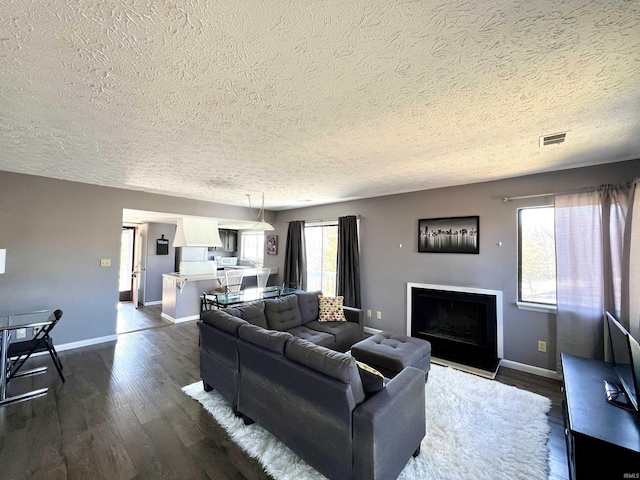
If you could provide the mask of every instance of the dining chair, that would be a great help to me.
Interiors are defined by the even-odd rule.
[[[225,287],[225,292],[228,294],[236,294],[240,293],[242,285],[242,281],[244,273],[243,270],[237,269],[232,269],[228,270],[225,270],[225,276],[226,280]]]
[[[7,350],[7,357],[11,359],[8,367],[7,376],[7,383],[13,378],[26,376],[37,372],[31,371],[18,372],[33,353],[47,352],[49,353],[62,381],[66,382],[62,372],[63,367],[54,346],[50,333],[63,315],[63,311],[58,309],[54,313],[54,321],[50,324],[42,327],[32,339],[18,342],[11,342]]]
[[[217,306],[216,301],[207,299],[207,295],[212,295],[205,292],[203,292],[203,294],[201,298],[201,311],[205,311],[215,309],[213,308]]]
[[[271,270],[272,269],[264,267],[262,268],[258,268],[256,273],[257,283],[257,287],[260,288],[264,288],[266,287]]]

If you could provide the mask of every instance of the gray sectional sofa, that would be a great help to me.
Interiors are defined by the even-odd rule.
[[[343,307],[344,314],[347,322],[318,322],[319,312],[318,295],[322,295],[321,291],[300,293],[256,302],[240,307],[223,309],[223,311],[266,329],[289,332],[294,336],[338,351],[348,351],[354,343],[362,340],[364,333],[364,312],[360,309],[349,307]]]
[[[372,383],[370,373],[362,371],[350,355],[340,352],[362,338],[362,312],[355,309],[351,315],[345,308],[345,314],[351,322],[317,322],[317,291],[264,301],[234,309],[204,311],[199,322],[201,373],[205,390],[216,389],[248,423],[255,421],[269,431],[309,464],[330,479],[391,479],[397,477],[413,454],[418,454],[421,441],[425,434],[424,387],[424,372],[409,366],[393,379]]]

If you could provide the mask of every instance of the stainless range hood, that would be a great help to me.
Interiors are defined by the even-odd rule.
[[[198,217],[184,217],[178,219],[176,233],[173,245],[175,247],[220,247],[222,244],[218,230],[218,225],[217,220]]]

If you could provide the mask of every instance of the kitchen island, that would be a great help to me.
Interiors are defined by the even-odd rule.
[[[216,274],[196,275],[182,275],[178,273],[163,274],[162,311],[161,316],[166,319],[175,323],[200,319],[201,297],[204,291],[211,292],[222,286],[225,278],[224,270],[218,270]],[[253,267],[235,266],[237,267],[225,267],[229,269],[242,269],[249,282],[255,282],[257,269]],[[271,269],[270,279],[279,272],[277,267],[267,267]]]

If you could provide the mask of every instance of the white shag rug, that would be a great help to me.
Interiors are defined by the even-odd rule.
[[[400,475],[399,480],[448,479],[484,479],[488,480],[507,479],[546,479],[548,474],[548,457],[547,442],[549,427],[546,415],[552,405],[548,398],[447,367],[432,365],[425,391],[426,408],[426,435],[422,442],[420,456],[411,458]],[[263,465],[265,471],[277,480],[318,480],[326,478],[309,466],[259,425],[245,426],[242,420],[234,416],[228,403],[216,392],[203,392],[202,381],[183,387],[184,392],[202,404],[241,448]]]

